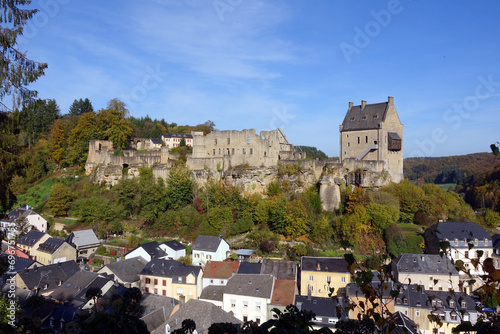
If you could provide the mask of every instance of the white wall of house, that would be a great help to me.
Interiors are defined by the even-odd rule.
[[[46,220],[38,214],[37,214],[33,212],[33,213],[29,215],[26,217],[30,225],[36,227],[37,230],[42,232],[46,232],[47,230],[47,220]]]
[[[238,319],[242,321],[250,321],[250,320],[262,323],[268,320],[267,317],[267,306],[270,302],[270,298],[263,298],[252,296],[244,296],[224,293],[223,298],[223,310],[227,312],[232,312],[234,316]]]
[[[164,244],[160,244],[159,246],[167,255],[166,259],[167,258],[171,258],[175,260],[177,260],[181,257],[186,256],[186,249],[184,249],[176,251]]]
[[[227,283],[228,279],[214,278],[203,277],[203,289],[204,289],[208,286],[223,286],[227,285]]]
[[[230,249],[229,244],[224,240],[222,240],[219,245],[219,246],[215,252],[204,251],[198,250],[193,249],[193,264],[197,264],[200,263],[204,264],[208,261],[222,261],[226,259],[229,253]]]

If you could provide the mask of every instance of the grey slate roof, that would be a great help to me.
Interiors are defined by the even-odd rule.
[[[175,251],[179,251],[187,248],[185,246],[176,240],[171,240],[169,241],[163,242],[162,244],[166,245],[166,246]]]
[[[343,127],[342,131],[360,130],[373,129],[378,129],[380,124],[385,120],[386,114],[388,107],[388,102],[382,102],[384,103],[366,104],[362,110],[361,105],[353,106],[349,108],[344,119],[343,124],[342,122]]]
[[[261,272],[262,263],[261,263],[241,262],[238,269],[238,274],[260,274]]]
[[[394,313],[387,318],[388,321],[393,321],[396,326],[391,332],[391,333],[396,334],[420,334],[420,331],[418,329],[418,325],[412,320],[408,317],[399,311]]]
[[[168,318],[175,306],[179,304],[177,300],[173,298],[160,295],[150,294],[144,294],[141,301],[141,305],[144,309],[143,314],[146,315],[161,309],[165,311],[166,318]]]
[[[219,245],[223,239],[222,237],[210,236],[202,235],[198,235],[197,239],[195,241],[192,246],[192,250],[205,251],[214,252],[218,249]]]
[[[299,310],[312,311],[318,318],[322,318],[321,322],[316,321],[314,322],[317,326],[334,328],[336,326],[333,324],[329,324],[328,318],[331,318],[339,320],[344,320],[348,319],[348,315],[343,308],[348,305],[348,300],[346,299],[333,300],[330,298],[310,297],[306,296],[301,296],[297,295],[295,304]],[[337,311],[341,312],[340,313],[340,319],[338,319]]]
[[[268,261],[263,263],[261,269],[261,274],[272,274],[276,279],[285,280],[296,280],[297,276],[297,263],[290,261]]]
[[[167,322],[170,326],[172,332],[176,329],[180,328],[183,320],[192,319],[196,325],[196,331],[200,334],[204,334],[208,333],[208,328],[214,323],[231,323],[239,325],[243,323],[230,313],[224,311],[220,308],[209,302],[207,302],[191,299],[169,318]],[[153,334],[165,334],[165,326],[163,325],[156,330],[151,333]]]
[[[93,272],[85,271],[79,271],[72,276],[55,289],[51,296],[55,300],[63,302],[69,302],[73,300],[82,290],[87,288],[98,276],[98,274]]]
[[[143,259],[144,258],[140,257],[136,257],[119,261],[106,265],[105,268],[107,268],[117,277],[122,281],[130,283],[140,280],[139,275],[146,265],[147,261]]]
[[[13,268],[7,268],[7,272],[4,274],[16,273],[18,272],[26,269],[33,265],[33,264],[37,262],[33,260],[20,257],[14,256],[14,261]],[[0,256],[2,258],[8,259],[9,255],[3,252]]]
[[[161,138],[192,138],[194,137],[190,134],[162,134]]]
[[[337,273],[349,273],[347,261],[343,258],[337,257],[311,257],[303,256],[301,259],[301,270],[306,271],[336,272]]]
[[[397,269],[400,274],[407,273],[432,274],[437,274],[458,276],[459,274],[455,267],[451,262],[448,257],[444,256],[442,257],[438,254],[403,254],[394,260],[396,264]]]
[[[156,259],[152,259],[143,269],[140,274],[142,275],[146,275],[164,277],[171,277],[174,282],[179,282],[179,277],[182,283],[186,283],[186,278],[191,272],[195,277],[195,283],[202,268],[198,266],[187,266],[180,262],[173,260]]]
[[[62,246],[65,241],[61,239],[50,237],[45,242],[41,243],[38,247],[38,251],[41,251],[49,254],[53,254],[58,248]]]
[[[428,230],[436,230],[440,233],[436,233],[441,241],[446,238],[451,241],[456,238],[462,240],[471,238],[472,239],[477,238],[481,240],[487,239],[491,240],[489,233],[483,228],[477,224],[473,222],[440,222],[428,228]]]
[[[26,246],[31,247],[37,243],[46,233],[35,230],[30,230],[27,234],[18,239],[17,242],[18,244]]]
[[[126,254],[127,255],[131,253],[137,249],[142,248],[153,258],[159,258],[163,257],[167,255],[159,246],[159,245],[156,241],[154,241],[140,245],[131,251]]]
[[[160,138],[150,138],[151,142],[154,144],[160,145],[164,143],[163,142]]]
[[[249,274],[244,275],[240,274],[236,274],[228,280],[224,293],[227,294],[231,294],[243,296],[251,296],[261,298],[271,298],[274,280],[273,275]]]
[[[225,286],[222,286],[210,285],[206,287],[205,287],[202,292],[199,298],[200,299],[217,301],[222,302],[223,300],[223,295],[225,290]]]
[[[64,282],[76,273],[81,270],[74,260],[63,262],[55,264],[28,269],[22,271],[18,273],[19,276],[30,290],[36,287],[43,289],[45,284],[48,284],[47,289],[52,290],[58,287],[59,280],[60,281]]]
[[[68,243],[77,248],[92,245],[100,244],[99,240],[92,229],[88,229],[86,230],[78,231],[74,231],[70,234],[66,240]]]

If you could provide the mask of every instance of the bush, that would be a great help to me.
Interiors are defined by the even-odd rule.
[[[103,246],[101,246],[97,248],[97,254],[102,255],[106,255],[107,252],[105,247]]]

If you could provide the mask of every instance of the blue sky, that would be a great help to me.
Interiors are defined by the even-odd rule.
[[[281,127],[293,144],[315,146],[331,156],[338,156],[339,129],[350,100],[359,105],[362,99],[374,103],[386,101],[392,95],[404,129],[404,156],[446,156],[488,151],[490,144],[499,140],[500,72],[500,3],[492,1],[476,2],[454,1],[333,1],[185,0],[111,1],[42,0],[33,2],[41,11],[26,27],[18,46],[31,58],[48,63],[47,74],[29,87],[39,91],[39,97],[55,99],[65,114],[74,99],[89,98],[96,110],[104,108],[111,99],[118,98],[125,102],[134,117],[148,116],[181,124],[195,125],[211,119],[219,130],[254,128],[258,131]]]

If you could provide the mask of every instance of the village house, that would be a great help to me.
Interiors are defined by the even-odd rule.
[[[383,283],[380,282],[380,280],[375,278],[369,285],[371,286],[372,290],[377,292],[377,295],[373,302],[369,301],[372,296],[367,297],[357,284],[358,283],[348,283],[346,289],[346,296],[354,306],[354,307],[349,310],[349,319],[357,319],[367,314],[368,308],[372,307],[374,302],[379,306],[374,307],[374,311],[384,317],[395,312],[394,305],[394,298],[392,295],[392,291],[397,290],[397,284],[391,281]],[[377,273],[374,273],[375,277]]]
[[[60,286],[68,279],[75,274],[80,271],[80,268],[75,261],[67,261],[45,266],[35,266],[30,269],[26,269],[17,273],[15,277],[16,285],[17,286],[23,289],[34,290],[36,289],[41,294],[45,296],[50,295],[56,288]]]
[[[309,294],[314,297],[329,297],[330,289],[334,288],[334,294],[338,296],[345,296],[345,289],[350,280],[351,275],[348,269],[348,263],[344,258],[328,257],[309,257],[305,256],[301,258],[301,276],[300,295],[304,296],[308,296]]]
[[[307,296],[297,296],[295,304],[298,309],[302,311],[312,311],[315,315],[312,327],[315,329],[326,327],[335,332],[336,323],[341,320],[347,320],[348,316],[344,309],[348,304],[348,300],[341,298],[337,300],[332,300],[332,298],[327,298]],[[338,313],[337,313],[340,309],[340,318]]]
[[[17,240],[17,245],[21,250],[29,255],[31,259],[37,260],[37,250],[39,245],[49,239],[50,235],[46,233],[34,230],[28,231],[28,233]]]
[[[140,256],[135,257],[111,263],[101,268],[98,272],[99,274],[114,275],[114,281],[128,288],[135,287],[140,288],[140,279],[139,275],[147,264],[148,262]]]
[[[88,259],[95,253],[97,249],[101,244],[99,240],[92,229],[86,229],[88,230],[74,231],[66,238],[66,242],[73,246],[77,251],[77,259]]]
[[[277,309],[284,313],[287,306],[291,305],[295,305],[296,300],[298,292],[297,289],[297,285],[295,281],[291,280],[275,279],[274,284],[272,295],[270,302],[267,306],[267,319],[271,319],[277,315],[271,310]]]
[[[16,224],[17,221],[21,218],[25,218],[27,221],[30,229],[34,228],[39,231],[46,232],[48,228],[47,221],[37,213],[30,209],[26,208],[18,208],[11,211],[5,216],[1,218],[0,223],[0,228],[4,231],[9,228]]]
[[[192,147],[193,145],[193,136],[190,134],[164,134],[161,136],[161,140],[169,149],[174,148],[180,146],[182,140],[184,140],[186,146]]]
[[[176,240],[169,240],[171,241],[166,241],[161,243],[159,246],[167,255],[167,259],[170,259],[177,260],[182,257],[186,256],[186,246],[185,246],[178,241]]]
[[[274,286],[274,279],[273,275],[249,274],[244,275],[236,274],[228,281],[224,291],[223,300],[223,309],[227,312],[232,312],[237,319],[244,322],[249,321],[253,321],[260,324],[268,320],[268,314],[267,305],[271,303],[272,294]]]
[[[154,241],[140,245],[131,251],[125,254],[125,259],[130,259],[135,257],[140,256],[148,262],[154,259],[165,259],[169,256],[167,254],[160,246],[156,241]]]
[[[427,229],[424,233],[426,248],[425,252],[429,254],[437,254],[441,251],[439,242],[449,242],[449,250],[446,252],[448,257],[455,262],[459,260],[463,261],[465,270],[470,270],[470,274],[477,277],[485,273],[481,265],[475,267],[472,262],[472,259],[478,259],[480,264],[493,253],[493,245],[491,236],[485,229],[473,222],[439,222]],[[461,281],[468,281],[467,275],[462,275]],[[475,286],[466,288],[476,289],[479,286]]]
[[[195,241],[192,246],[192,259],[193,263],[203,265],[208,261],[223,261],[229,256],[230,250],[229,244],[226,242],[222,236],[217,237],[215,236],[198,235],[197,239]]]
[[[411,319],[419,325],[418,328],[422,334],[432,334],[436,333],[445,334],[452,334],[452,329],[458,325],[461,321],[469,321],[473,324],[477,323],[478,315],[473,298],[462,292],[456,292],[451,294],[447,291],[429,291],[422,288],[415,284],[410,285],[405,285],[396,299],[394,305],[394,312],[400,312]],[[435,322],[429,322],[428,315],[435,315],[439,317],[443,323],[441,327]]]
[[[392,261],[391,266],[394,277],[399,283],[406,284],[418,284],[424,287],[428,290],[448,291],[450,289],[459,290],[459,274],[455,267],[447,257],[442,257],[438,254],[403,254]]]
[[[240,263],[238,262],[212,261],[208,261],[205,266],[203,273],[203,290],[207,287],[212,285],[223,286],[227,284],[228,279],[237,273]]]
[[[143,292],[166,296],[187,301],[191,299],[196,299],[200,296],[202,288],[202,271],[200,266],[187,266],[175,260],[153,259],[143,268],[140,274],[140,285]]]
[[[53,238],[51,237],[44,242],[39,244],[37,251],[37,261],[44,265],[54,264],[60,262],[64,262],[73,260],[75,261],[77,260],[76,253],[76,249],[62,239]]]

